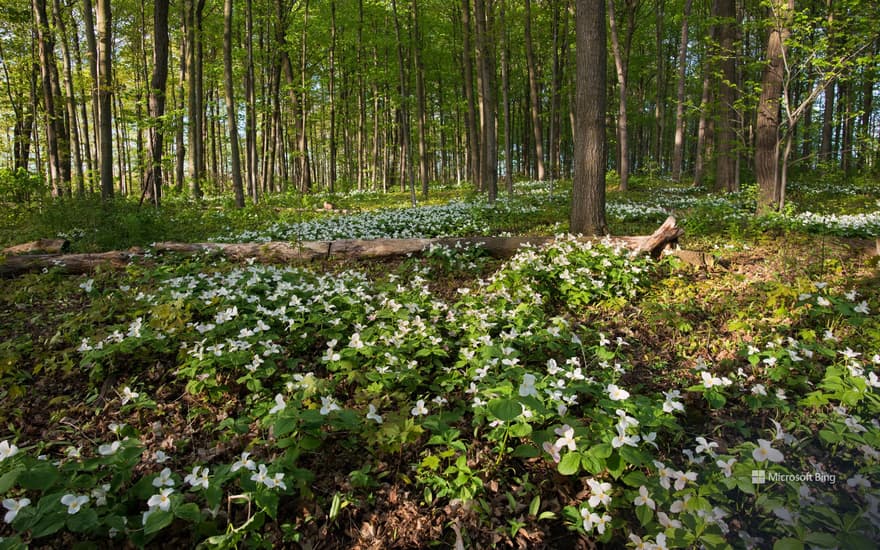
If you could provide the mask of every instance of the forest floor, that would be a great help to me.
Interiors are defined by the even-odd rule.
[[[712,260],[703,267],[631,257],[611,245],[583,246],[568,240],[503,261],[489,258],[477,248],[433,250],[423,255],[389,260],[320,262],[297,267],[231,263],[215,257],[159,256],[118,269],[71,277],[55,269],[0,282],[0,491],[7,516],[0,526],[0,547],[158,546],[350,548],[475,547],[554,548],[643,547],[874,548],[880,539],[880,400],[876,394],[880,364],[880,277],[871,232],[809,231],[784,219],[753,225],[725,218],[738,207],[715,203],[688,211],[682,247],[703,251]],[[530,211],[492,212],[495,232],[541,233],[561,226],[552,196]],[[617,234],[646,232],[660,215],[635,192],[617,215]],[[449,224],[470,224],[462,234],[483,230],[479,214]],[[266,225],[273,240],[289,229]],[[62,498],[89,497],[80,506]]]

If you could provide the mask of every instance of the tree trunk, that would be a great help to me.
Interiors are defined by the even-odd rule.
[[[253,19],[252,0],[245,0],[246,10],[245,42],[247,59],[246,60],[245,91],[246,115],[245,128],[247,185],[248,191],[254,204],[259,201],[259,191],[257,183],[256,111],[254,62],[253,51]]]
[[[413,35],[413,62],[416,73],[417,124],[419,157],[419,177],[423,199],[427,199],[429,182],[427,136],[427,109],[424,76],[424,61],[422,57],[422,40],[418,9],[418,0],[412,0]]]
[[[821,138],[819,154],[819,161],[824,162],[832,160],[835,98],[835,80],[830,80],[826,85],[824,91],[824,105]],[[834,9],[833,0],[826,0],[826,6],[828,14],[827,19],[827,24],[830,30],[834,27]],[[833,41],[830,48],[829,54],[833,54]]]
[[[402,36],[397,8],[396,0],[392,0],[392,6],[397,46],[398,73],[399,79],[400,105],[398,110],[401,147],[400,158],[400,171],[399,175],[402,191],[405,186],[408,173],[411,205],[415,207],[416,203],[413,169],[411,161],[411,151],[407,101],[408,95],[403,49]]]
[[[490,5],[487,5],[486,0],[475,0],[475,23],[477,47],[477,59],[479,68],[481,91],[481,129],[480,133],[481,149],[480,179],[481,183],[481,188],[487,191],[489,204],[494,204],[497,196],[497,153],[495,105],[495,76],[494,53],[491,47],[493,43]]]
[[[64,107],[54,50],[54,42],[49,23],[46,0],[33,0],[32,6],[36,24],[44,107],[46,114],[46,131],[49,167],[49,179],[51,183],[53,196],[62,196],[66,191],[69,195],[71,182],[70,167],[70,153],[69,138],[64,119]]]
[[[101,195],[104,200],[112,198],[114,193],[113,170],[112,113],[113,98],[112,77],[112,25],[110,0],[98,0],[96,13],[98,52],[98,84],[100,139]]]
[[[168,71],[168,20],[169,0],[156,0],[154,4],[153,39],[153,69],[151,77],[148,101],[148,115],[150,119],[150,125],[148,133],[148,165],[145,173],[143,196],[159,207],[161,200],[163,181],[163,169],[162,165],[164,134],[163,119],[165,112],[167,75]]]
[[[233,0],[225,0],[224,5],[224,86],[231,155],[231,169],[232,183],[235,199],[236,208],[243,208],[245,204],[238,139],[238,122],[237,110],[234,97],[234,79],[232,65]]]
[[[556,241],[555,237],[533,236],[529,237],[486,237],[349,240],[252,243],[186,243],[164,242],[154,244],[150,253],[215,254],[233,261],[258,261],[268,263],[281,263],[358,258],[383,258],[422,253],[434,246],[458,247],[463,246],[480,246],[493,257],[504,258],[514,255],[524,246],[543,246]],[[9,256],[0,265],[0,277],[12,277],[50,267],[69,273],[87,273],[100,266],[124,269],[134,259],[142,259],[146,256],[142,249],[133,248],[126,251],[115,251],[91,254],[44,254]],[[613,237],[610,242],[632,250],[635,254],[649,254],[657,258],[668,245],[677,241],[684,233],[670,216],[652,235]],[[594,242],[600,237],[578,237],[578,242]],[[28,243],[22,248],[29,248],[35,243]]]
[[[618,122],[617,126],[618,142],[618,170],[620,179],[619,190],[625,192],[628,188],[629,166],[628,127],[627,112],[627,73],[626,62],[621,51],[618,34],[614,5],[614,0],[608,0],[607,6],[611,39],[612,50],[614,58],[618,85]]]
[[[60,35],[60,39],[63,62],[64,81],[66,92],[66,103],[68,126],[68,130],[71,141],[67,147],[72,148],[73,158],[73,169],[77,187],[77,194],[82,197],[85,192],[82,157],[77,120],[76,99],[74,89],[71,54],[69,49],[65,18],[59,0],[53,0],[53,10],[56,26]]]
[[[335,65],[336,43],[336,4],[335,0],[330,0],[331,19],[330,28],[329,69],[329,115],[330,119],[329,138],[329,190],[332,194],[335,190],[335,185],[337,177],[337,154],[336,121],[335,83],[336,69]]]
[[[715,135],[716,171],[715,190],[731,192],[736,190],[736,139],[734,127],[736,116],[735,106],[736,92],[734,85],[736,81],[736,53],[734,49],[734,43],[736,35],[735,4],[734,0],[715,0],[713,10],[715,16],[721,20],[717,26],[719,64],[717,70],[720,76],[716,84],[719,113]]]
[[[501,46],[502,50],[502,91],[505,161],[505,184],[509,198],[513,198],[513,178],[512,173],[513,169],[511,127],[510,87],[509,36],[505,16],[507,0],[501,0],[500,17],[502,40]]]
[[[713,123],[713,119],[710,112],[712,108],[712,96],[710,71],[706,70],[703,80],[700,108],[700,113],[694,166],[693,187],[699,187],[703,185],[704,167],[707,159],[711,157],[712,136],[714,133],[712,127]]]
[[[300,115],[301,127],[300,140],[299,144],[300,148],[300,152],[301,172],[300,189],[302,193],[307,193],[311,192],[312,184],[311,171],[309,155],[307,129],[307,118],[308,111],[307,107],[308,95],[307,70],[307,33],[309,17],[309,0],[305,0],[304,5],[304,15],[302,32],[301,36],[300,81],[301,86],[298,107]]]
[[[473,48],[471,44],[470,15],[470,0],[462,0],[461,5],[462,40],[462,66],[465,98],[467,104],[466,119],[465,124],[467,128],[467,174],[476,188],[480,190],[480,148],[473,79]]]
[[[606,142],[605,136],[606,74],[607,56],[605,14],[605,0],[576,0],[576,80],[574,146],[574,176],[572,184],[572,203],[569,229],[571,233],[590,235],[601,235],[606,233],[605,204]]]
[[[683,163],[685,120],[684,113],[686,97],[685,95],[686,85],[687,50],[688,38],[688,20],[692,5],[692,0],[685,0],[682,18],[682,27],[678,55],[678,75],[676,101],[676,112],[673,157],[672,162],[672,180],[680,183]]]
[[[524,34],[528,72],[529,88],[530,110],[533,134],[537,174],[537,179],[542,182],[545,178],[545,169],[543,155],[543,131],[540,113],[540,101],[537,69],[531,33],[531,0],[525,0],[524,17]]]
[[[205,174],[204,116],[203,77],[203,48],[202,23],[205,0],[187,0],[189,25],[187,31],[189,78],[189,118],[190,130],[189,134],[191,191],[193,197],[200,200],[203,194],[201,184]]]
[[[786,6],[782,3],[787,1],[787,10],[794,10],[794,0],[775,0],[773,7],[775,26],[771,29],[767,44],[766,63],[762,80],[760,100],[757,109],[755,156],[755,172],[759,190],[757,206],[758,215],[781,209],[782,194],[779,162],[780,158],[780,104],[783,88],[785,43],[790,33],[784,19]]]

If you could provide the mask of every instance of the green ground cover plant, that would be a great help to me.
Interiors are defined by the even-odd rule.
[[[727,199],[689,190],[652,193],[636,184],[633,194],[611,199],[612,223],[652,226],[671,210],[685,217],[686,245],[704,248],[719,260],[707,269],[690,268],[671,258],[634,257],[613,241],[584,244],[563,235],[546,248],[525,248],[507,261],[492,260],[479,248],[435,247],[422,256],[373,263],[361,261],[303,266],[235,264],[213,257],[150,257],[126,269],[72,277],[53,270],[2,282],[0,378],[4,403],[0,426],[0,494],[3,498],[2,547],[132,544],[136,546],[273,547],[322,541],[333,546],[518,545],[557,548],[585,539],[619,548],[874,548],[878,539],[878,503],[880,323],[876,261],[866,257],[831,224],[804,227],[791,212],[784,226],[747,218],[748,192]],[[465,199],[452,205],[453,218],[435,206],[417,214],[441,235],[553,227],[564,232],[564,223],[547,212],[566,199],[565,184],[523,186],[532,195],[489,210]],[[367,221],[319,214],[310,231],[366,227]],[[306,219],[273,223],[253,238],[291,238]],[[849,236],[877,236],[872,224],[853,224]],[[718,212],[733,213],[722,223],[736,235],[719,241]],[[381,221],[411,215],[399,208]],[[213,236],[236,234],[222,227]]]

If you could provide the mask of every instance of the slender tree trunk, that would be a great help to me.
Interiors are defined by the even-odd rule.
[[[254,204],[259,201],[259,191],[257,183],[256,111],[254,62],[253,49],[253,25],[252,0],[246,0],[245,44],[247,57],[246,62],[245,89],[246,116],[245,127],[247,184],[248,190]]]
[[[51,32],[45,0],[33,0],[32,6],[36,24],[44,105],[46,116],[46,131],[52,192],[53,196],[62,196],[65,192],[70,193],[71,176],[70,171],[70,150],[69,137],[64,118],[64,107],[54,50],[54,40]]]
[[[678,75],[676,101],[676,112],[672,164],[672,180],[680,183],[683,164],[685,122],[684,111],[686,98],[685,94],[686,86],[687,51],[688,37],[688,22],[692,5],[692,0],[685,0],[682,18],[682,27],[678,55]]]
[[[530,108],[532,127],[534,138],[537,179],[541,181],[545,180],[545,169],[543,155],[543,132],[540,109],[540,101],[537,69],[531,33],[531,0],[525,0],[524,9],[524,34],[528,73]]]
[[[94,144],[95,148],[93,157],[96,165],[100,164],[100,131],[99,98],[98,54],[97,47],[93,8],[92,0],[84,0],[82,10],[87,49],[87,53],[89,66],[89,72],[91,77],[90,98],[91,111],[93,123],[94,139]]]
[[[824,106],[821,137],[819,153],[819,161],[826,162],[832,159],[835,99],[835,80],[831,80],[826,85],[824,91]],[[827,20],[828,29],[834,29],[834,7],[833,0],[826,0],[826,8],[828,13]],[[829,53],[833,55],[833,41]]]
[[[363,33],[364,19],[363,0],[358,0],[358,22],[356,60],[357,67],[358,97],[358,118],[357,141],[357,164],[356,185],[358,190],[364,189],[364,177],[366,169],[366,99],[364,76],[364,62]]]
[[[245,204],[238,139],[238,118],[234,95],[234,79],[232,65],[232,41],[234,9],[233,0],[225,0],[224,5],[224,86],[231,156],[231,169],[232,183],[235,199],[236,208],[243,208]]]
[[[309,15],[309,0],[305,0],[304,7],[304,16],[301,40],[301,56],[300,60],[301,92],[300,100],[298,104],[300,115],[301,124],[300,143],[301,178],[300,185],[301,192],[306,193],[311,192],[312,184],[307,132],[307,118],[308,111],[307,107],[308,95],[307,74],[307,34]]]
[[[511,129],[510,84],[509,79],[510,68],[509,37],[505,15],[507,0],[501,0],[500,9],[500,23],[502,38],[502,66],[501,70],[502,74],[502,91],[504,138],[505,160],[505,184],[509,198],[513,198],[513,178],[512,173],[513,169]]]
[[[720,19],[717,30],[719,50],[718,55],[720,59],[718,70],[721,78],[717,81],[719,115],[716,125],[715,145],[716,159],[716,173],[715,190],[728,192],[736,190],[736,139],[734,126],[737,115],[734,104],[736,100],[736,90],[733,83],[736,82],[736,66],[734,44],[736,32],[735,25],[735,2],[731,0],[714,0],[714,15]]]
[[[572,203],[570,221],[570,232],[587,235],[602,235],[606,233],[605,206],[606,141],[605,136],[606,91],[606,69],[607,57],[605,11],[605,0],[576,0],[576,82],[574,144],[574,176],[572,184]]]
[[[148,115],[150,119],[150,124],[148,136],[149,146],[149,162],[144,179],[144,186],[143,195],[158,207],[161,201],[163,178],[162,159],[163,155],[164,131],[162,119],[165,113],[167,77],[168,73],[168,50],[169,46],[168,21],[169,0],[156,0],[154,4],[153,39],[153,69],[151,77],[148,101]]]
[[[608,0],[607,4],[612,50],[615,62],[618,87],[618,122],[617,126],[618,142],[618,170],[620,179],[619,190],[624,191],[628,190],[629,167],[629,160],[627,106],[627,73],[626,62],[621,51],[618,34],[614,5],[614,0]]]
[[[73,168],[77,189],[77,194],[82,197],[85,192],[82,157],[77,120],[76,101],[72,70],[72,63],[68,41],[68,36],[66,24],[59,0],[53,0],[53,10],[56,27],[60,35],[60,40],[63,62],[64,81],[66,92],[66,104],[69,134],[71,141],[68,146],[72,148],[73,158]]]
[[[99,46],[98,83],[100,138],[101,193],[104,200],[112,198],[114,193],[113,170],[112,113],[113,98],[112,77],[112,26],[110,0],[98,0],[96,16],[97,28],[97,41]]]
[[[873,113],[873,105],[874,85],[877,73],[877,67],[866,68],[863,75],[862,106],[858,134],[857,168],[861,170],[865,169],[868,165],[870,159],[871,127],[871,120]],[[880,41],[875,41],[874,51],[876,55]]]
[[[91,146],[90,128],[88,118],[88,106],[91,102],[82,101],[80,104],[80,114],[79,118],[82,122],[82,136],[85,165],[85,175],[84,179],[88,180],[89,192],[93,191],[93,173],[94,167]],[[82,70],[82,55],[79,38],[72,40],[77,70],[77,74],[80,74]],[[74,23],[74,34],[78,37],[77,25]]]
[[[408,93],[403,50],[402,35],[397,8],[396,0],[392,0],[392,7],[397,45],[398,70],[400,95],[399,124],[401,140],[400,167],[400,179],[402,190],[405,184],[407,174],[409,174],[410,197],[412,206],[416,206],[416,199],[413,170],[411,159],[410,134],[408,118],[408,108],[407,104]]]
[[[470,0],[462,0],[461,5],[462,40],[462,63],[464,90],[467,107],[465,124],[467,128],[467,174],[477,189],[481,189],[480,184],[480,143],[478,131],[478,123],[476,111],[473,77],[473,47],[471,43],[470,14]]]
[[[494,54],[492,50],[493,38],[493,29],[491,11],[491,4],[483,0],[475,0],[475,24],[478,53],[477,57],[479,69],[481,88],[481,130],[480,134],[481,148],[481,169],[480,173],[481,187],[487,191],[489,204],[494,204],[497,196],[497,147],[496,126],[495,75]]]
[[[849,178],[852,164],[853,121],[852,105],[853,101],[853,89],[852,82],[848,79],[842,79],[839,84],[842,105],[841,106],[843,112],[841,134],[841,170],[845,176]]]
[[[424,63],[421,50],[422,46],[421,27],[418,9],[418,0],[412,0],[413,33],[413,62],[416,73],[417,124],[419,156],[419,178],[421,185],[422,198],[427,199],[429,182],[427,136],[427,114],[426,95],[424,77]]]
[[[335,84],[336,69],[335,65],[336,43],[336,5],[335,0],[330,0],[331,19],[330,28],[329,71],[329,108],[330,112],[329,145],[329,190],[331,193],[335,191],[335,185],[337,177],[337,154],[336,121]]]
[[[710,148],[712,141],[713,129],[711,128],[713,119],[710,113],[712,102],[712,92],[711,88],[712,82],[709,71],[706,70],[703,80],[697,138],[694,167],[693,186],[698,187],[703,186],[704,168],[707,159],[711,157]]]
[[[787,1],[787,9],[794,10],[794,0],[775,0],[773,10],[776,24],[769,34],[766,57],[767,61],[762,79],[761,94],[757,110],[755,156],[755,173],[759,189],[757,212],[763,214],[781,208],[782,194],[780,172],[780,103],[783,89],[785,42],[791,34],[784,21],[786,5],[782,3]]]

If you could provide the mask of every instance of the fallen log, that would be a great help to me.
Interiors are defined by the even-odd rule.
[[[555,237],[484,237],[350,240],[252,243],[183,243],[167,242],[157,243],[152,246],[152,253],[215,254],[237,262],[254,259],[262,263],[285,263],[347,258],[384,258],[419,253],[434,245],[458,246],[469,245],[482,245],[490,255],[501,258],[511,256],[523,245],[539,246],[552,242]],[[49,254],[22,256],[10,256],[0,261],[0,277],[12,277],[28,272],[55,267],[69,273],[86,273],[100,266],[123,267],[134,259],[145,257],[145,250],[134,248],[129,250],[90,254]],[[639,254],[647,253],[657,257],[668,244],[675,243],[684,231],[677,227],[674,218],[670,217],[652,235],[640,236],[613,237],[612,241],[617,242]],[[583,242],[602,240],[595,237],[580,237]]]
[[[38,240],[29,242],[9,247],[3,249],[0,253],[10,256],[14,255],[33,254],[59,254],[65,252],[69,249],[70,242],[64,239],[40,239]]]

